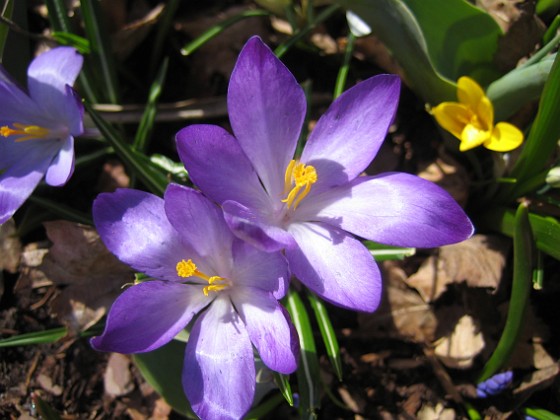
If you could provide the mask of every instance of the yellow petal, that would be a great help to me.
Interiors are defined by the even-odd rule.
[[[503,152],[510,151],[518,147],[522,144],[524,137],[523,133],[518,128],[511,124],[504,122],[500,122],[495,127],[489,140],[484,143],[484,147],[494,151]]]
[[[477,127],[471,124],[465,126],[460,138],[461,140],[460,151],[466,151],[481,145],[485,142],[490,138],[490,131],[481,130]]]
[[[461,133],[463,132],[465,125],[469,123],[472,114],[464,105],[454,102],[443,102],[431,110],[431,112],[440,126],[461,140]]]
[[[457,95],[459,102],[469,107],[474,110],[476,110],[480,101],[485,95],[483,90],[478,83],[469,77],[463,76],[458,79],[458,86]]]
[[[481,98],[481,99],[476,109],[476,112],[481,128],[490,131],[493,126],[493,121],[494,115],[493,106],[490,100],[485,96]]]

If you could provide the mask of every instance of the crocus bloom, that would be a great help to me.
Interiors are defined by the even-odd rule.
[[[195,318],[186,348],[182,378],[185,393],[197,415],[206,419],[241,418],[251,406],[255,389],[255,372],[253,346],[257,349],[264,364],[271,369],[286,374],[296,369],[298,351],[297,336],[285,311],[276,300],[285,294],[288,278],[286,260],[280,253],[265,253],[234,237],[225,222],[221,210],[197,191],[171,183],[162,199],[146,192],[122,189],[114,193],[101,194],[94,202],[93,213],[95,224],[104,243],[119,259],[154,279],[133,286],[124,291],[114,303],[109,313],[103,334],[90,340],[96,350],[130,353],[148,352],[169,342]]]
[[[459,102],[443,102],[430,111],[440,126],[461,140],[460,151],[466,151],[481,145],[493,151],[504,152],[510,151],[521,145],[524,137],[522,132],[514,125],[504,122],[494,125],[494,111],[492,103],[483,90],[474,80],[468,77],[461,77],[458,81],[457,95]]]
[[[380,272],[369,251],[352,234],[381,243],[400,246],[434,247],[463,240],[472,234],[472,225],[462,210],[446,192],[428,181],[403,173],[387,173],[374,177],[360,176],[377,153],[395,113],[399,94],[399,78],[384,74],[364,81],[337,98],[316,125],[299,158],[293,158],[306,110],[305,95],[290,72],[257,37],[250,39],[240,54],[230,80],[228,95],[228,108],[234,137],[221,127],[210,125],[191,125],[177,133],[178,152],[192,179],[202,192],[222,206],[227,223],[237,236],[266,251],[272,252],[284,249],[292,273],[309,288],[327,301],[351,309],[373,312],[379,304],[381,284]]]
[[[83,58],[71,47],[59,47],[44,53],[33,60],[28,69],[28,92],[23,92],[0,65],[0,224],[10,218],[29,196],[44,176],[47,183],[52,186],[65,185],[74,170],[74,137],[83,133],[83,109],[80,99],[71,87],[81,69]]]

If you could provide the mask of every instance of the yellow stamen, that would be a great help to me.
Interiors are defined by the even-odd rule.
[[[0,127],[0,135],[5,138],[16,135],[21,136],[14,141],[19,142],[34,139],[41,139],[45,138],[49,135],[50,131],[49,129],[40,126],[32,125],[26,125],[19,123],[13,123],[13,129],[8,126],[4,126]]]
[[[209,276],[198,270],[197,267],[191,259],[186,261],[184,259],[177,263],[176,268],[177,274],[181,277],[185,278],[195,276],[207,281],[209,285],[204,287],[203,290],[204,295],[208,296],[210,292],[218,292],[231,286],[227,279],[219,276]]]
[[[311,187],[317,180],[317,174],[315,168],[311,165],[306,165],[302,163],[291,160],[286,170],[285,177],[285,183],[284,192],[287,196],[282,202],[287,203],[288,208],[293,207],[295,210],[301,201],[307,196],[311,189]]]

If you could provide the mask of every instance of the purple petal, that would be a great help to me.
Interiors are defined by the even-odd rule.
[[[185,128],[177,133],[176,138],[178,153],[195,185],[207,196],[219,204],[232,199],[252,207],[261,208],[269,206],[269,199],[260,182],[250,162],[234,137],[221,127],[209,125],[193,125]]]
[[[174,281],[183,280],[176,274],[176,264],[184,258],[195,253],[188,249],[181,241],[176,231],[169,222],[165,213],[163,200],[157,196],[141,191],[126,189],[119,189],[115,192],[100,194],[94,202],[93,207],[93,216],[96,228],[108,249],[122,261],[130,265],[135,269],[155,278]]]
[[[294,154],[296,145],[306,112],[306,103],[303,91],[291,73],[263,42],[257,37],[253,37],[246,44],[240,54],[230,80],[228,94],[228,110],[233,131],[241,146],[253,165],[270,196],[277,197],[282,194],[284,183],[284,174],[288,164]]]
[[[230,270],[232,258],[232,244],[234,237],[225,222],[221,210],[199,192],[189,188],[175,184],[170,184],[165,193],[165,211],[170,222],[177,231],[185,244],[196,251],[204,261],[195,261],[196,265],[204,264],[209,265],[218,275],[226,275]]]
[[[374,177],[360,177],[349,185],[330,190],[314,198],[313,203],[303,203],[298,217],[314,220],[321,220],[364,238],[388,245],[415,247],[436,247],[462,241],[471,236],[473,232],[472,224],[462,209],[446,191],[431,182],[415,176],[403,173],[387,173]]]
[[[96,350],[117,352],[126,354],[151,351],[167,343],[181,331],[199,311],[211,302],[211,298],[205,297],[199,287],[177,283],[160,281],[155,280],[133,286],[124,291],[115,301],[108,315],[105,330],[102,335],[93,338],[90,343]]]
[[[283,311],[281,306],[271,294],[255,288],[239,288],[232,296],[232,300],[244,323],[252,343],[256,347],[263,362],[270,369],[284,374],[288,374],[296,371],[299,353],[299,344],[298,337],[287,314]]]
[[[56,115],[60,115],[61,104],[68,100],[68,96],[67,85],[73,85],[81,69],[83,61],[83,57],[73,48],[69,47],[59,47],[43,53],[32,61],[28,69],[28,86],[31,98],[36,102],[41,105],[43,109]]]
[[[68,84],[66,87],[66,98],[60,111],[68,128],[73,136],[78,136],[82,134],[84,130],[83,125],[83,120],[84,108],[80,97]]]
[[[65,184],[72,175],[74,168],[74,138],[70,136],[64,141],[59,141],[62,147],[58,153],[54,158],[46,173],[46,177],[45,179],[47,183],[52,186],[61,186]]]
[[[345,232],[334,227],[321,223],[298,223],[290,226],[290,230],[300,248],[286,249],[286,256],[293,274],[310,289],[324,299],[336,305],[353,310],[372,312],[379,306],[381,295],[381,277],[378,267],[369,251],[358,241]]]
[[[248,334],[242,321],[234,311],[228,299],[219,297],[215,299],[209,309],[202,314],[193,327],[186,349],[183,373],[183,388],[194,412],[202,419],[241,419],[251,406],[255,390],[255,371],[252,346]]]
[[[36,144],[33,142],[15,143],[7,139],[0,139],[0,224],[2,224],[11,217],[32,193],[43,177],[48,168],[51,161],[57,150],[51,142]]]
[[[20,88],[15,80],[6,72],[4,68],[0,66],[0,96],[2,99],[2,106],[0,109],[0,126],[9,125],[15,122],[28,123],[28,121],[22,121],[21,114],[40,114],[40,109],[34,101]]]
[[[266,252],[275,252],[287,248],[295,246],[295,243],[291,234],[283,229],[267,221],[267,215],[264,215],[255,209],[246,207],[241,204],[234,201],[227,201],[222,204],[225,219],[229,227],[237,237]]]
[[[301,161],[315,166],[318,176],[318,181],[315,189],[341,184],[357,177],[370,163],[377,153],[386,135],[397,108],[400,86],[399,77],[392,75],[380,75],[365,80],[347,91],[334,101],[324,115],[320,118],[311,134],[302,154]]]
[[[238,239],[233,243],[234,267],[231,275],[235,280],[235,284],[244,286],[257,288],[267,292],[272,292],[276,299],[281,299],[285,294],[287,290],[289,279],[289,274],[287,262],[283,255],[278,252],[269,253],[261,251],[243,241]]]

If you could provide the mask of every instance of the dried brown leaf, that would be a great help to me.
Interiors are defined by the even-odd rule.
[[[15,274],[17,270],[22,250],[21,244],[19,240],[13,219],[10,219],[0,226],[0,271],[5,270]]]
[[[360,331],[368,336],[377,337],[403,338],[418,343],[424,343],[433,340],[437,325],[437,321],[430,305],[423,301],[416,291],[409,289],[404,282],[406,276],[403,270],[396,265],[387,264],[383,266],[388,269],[388,273],[384,276],[386,285],[383,300],[379,309],[374,314],[359,314]]]
[[[475,320],[470,315],[463,315],[456,324],[452,333],[440,339],[435,346],[434,352],[447,367],[458,369],[465,369],[471,367],[475,357],[485,348],[485,342],[482,333]]]
[[[405,281],[408,285],[418,290],[425,302],[431,302],[437,299],[446,289],[447,285],[464,282],[470,287],[497,289],[506,263],[506,259],[510,246],[510,241],[500,236],[482,235],[474,235],[473,237],[461,243],[442,247],[433,255],[427,259],[416,273]]]
[[[113,397],[125,395],[133,390],[134,386],[130,369],[131,362],[129,357],[118,353],[112,353],[109,358],[104,375],[104,387],[107,394]]]
[[[55,285],[66,286],[51,303],[51,312],[58,317],[60,321],[73,329],[86,329],[98,321],[105,313],[116,297],[120,292],[123,285],[133,281],[133,273],[131,269],[122,263],[108,251],[93,228],[65,221],[45,222],[47,235],[53,244],[38,269],[44,273]]]

